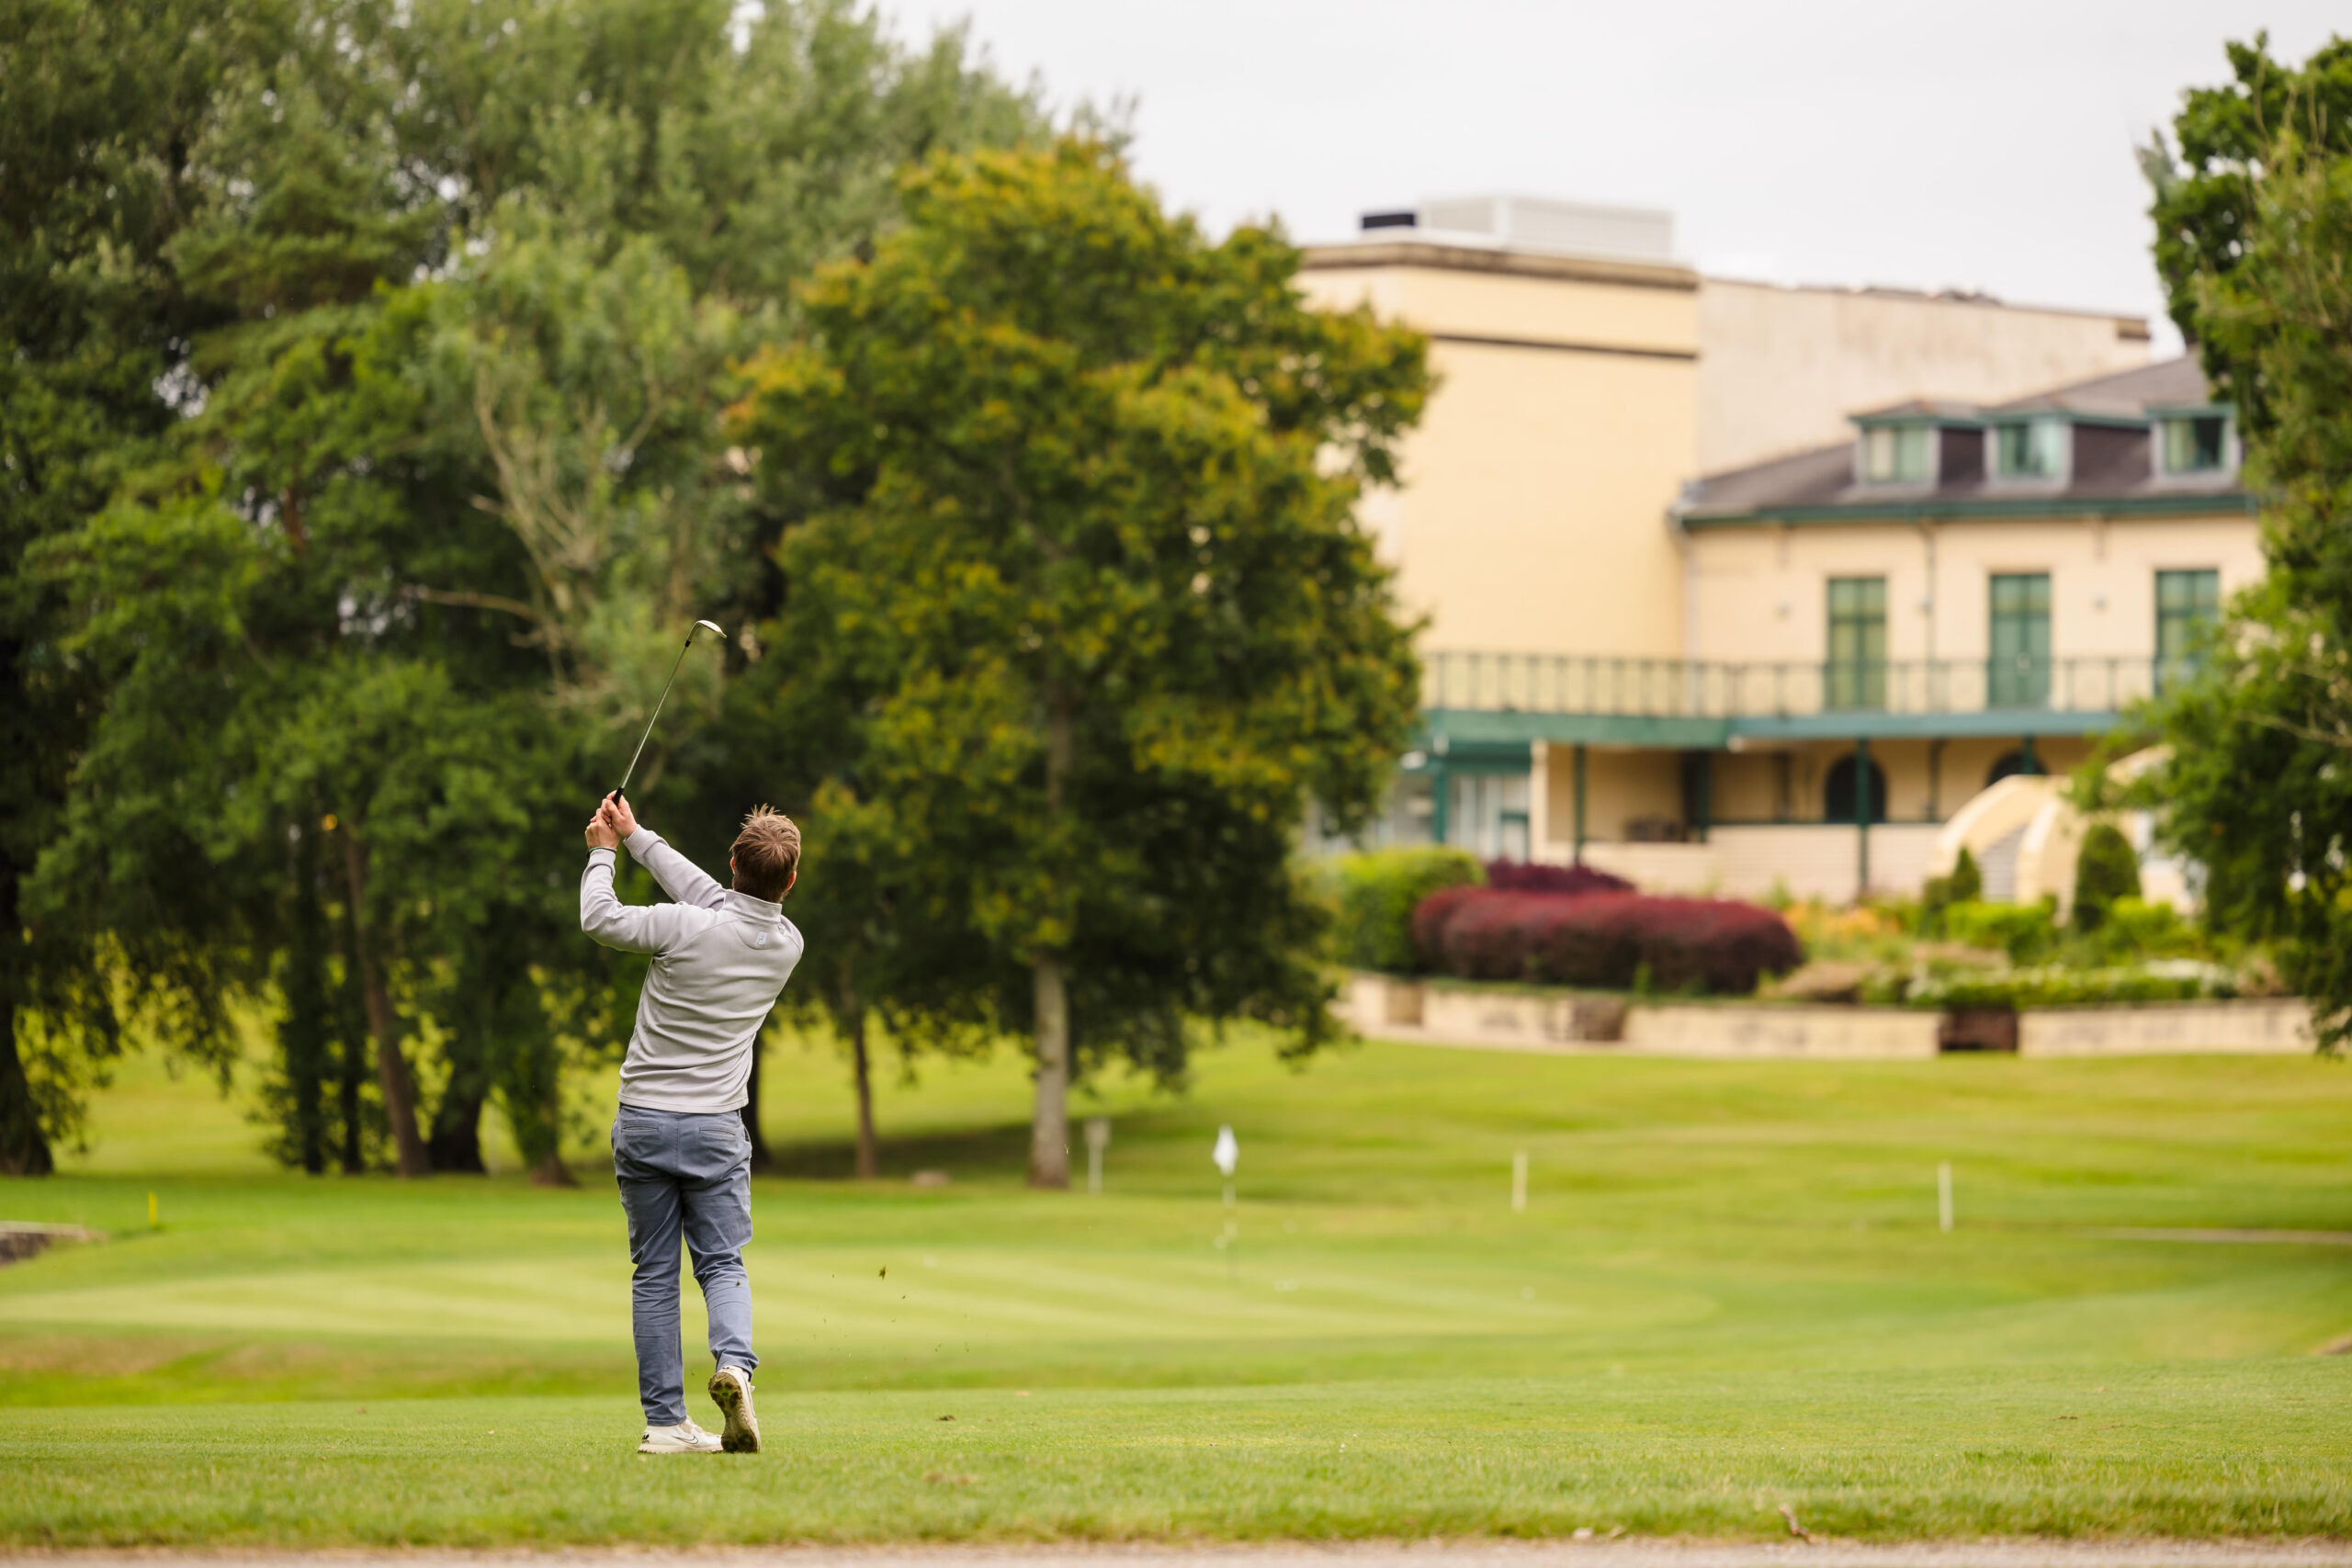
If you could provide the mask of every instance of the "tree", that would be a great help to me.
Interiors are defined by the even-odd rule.
[[[2110,822],[2095,822],[2086,831],[2079,851],[2070,919],[2075,930],[2086,933],[2096,931],[2106,922],[2109,909],[2119,898],[2139,898],[2142,889],[2138,855],[2124,834]]]
[[[1343,829],[1362,820],[1383,791],[1415,716],[1416,663],[1353,503],[1365,485],[1393,482],[1396,446],[1429,389],[1423,340],[1370,317],[1308,310],[1292,283],[1298,254],[1275,232],[1245,226],[1216,245],[1136,186],[1114,150],[1075,137],[1033,151],[933,158],[902,181],[905,220],[864,260],[823,267],[803,294],[807,337],[757,362],[739,429],[785,526],[776,554],[788,586],[777,630],[805,702],[835,714],[833,772],[860,801],[881,802],[905,852],[905,908],[959,931],[975,1015],[1031,1035],[1036,1063],[1030,1181],[1067,1186],[1066,1097],[1072,1077],[1114,1051],[1168,1080],[1184,1072],[1188,1020],[1262,1019],[1303,1054],[1330,1037],[1325,914],[1292,866],[1291,841],[1311,801]]]
[[[74,760],[85,743],[100,694],[60,652],[71,613],[52,583],[26,569],[28,557],[85,519],[175,423],[179,357],[204,311],[178,285],[169,256],[189,212],[189,162],[229,62],[270,36],[282,19],[268,4],[222,10],[193,0],[130,0],[101,6],[73,0],[0,0],[0,1173],[41,1174],[52,1168],[51,1142],[75,1135],[85,1099],[124,1043],[122,1003],[144,1010],[171,1043],[218,1062],[221,1037],[211,1026],[218,997],[182,923],[131,922],[111,932],[82,905],[38,918],[26,900],[37,861],[62,820]]]
[[[2165,761],[2141,776],[2130,797],[2160,809],[2160,829],[2171,848],[2202,866],[2207,918],[2217,926],[2280,942],[2289,979],[2312,1001],[2316,1033],[2328,1049],[2352,1037],[2352,920],[2345,850],[2352,841],[2352,280],[2341,262],[2352,250],[2352,42],[2333,41],[2298,70],[2273,62],[2263,38],[2230,49],[2234,81],[2188,94],[2170,147],[2160,137],[2144,161],[2155,193],[2158,255],[2176,320],[2197,346],[2218,397],[2234,403],[2245,445],[2246,483],[2262,496],[2267,578],[2233,604],[2208,646],[2202,674],[2168,694],[2139,719],[2170,744]]]
[[[9,381],[11,439],[47,418],[25,400],[105,367],[104,398],[77,391],[70,440],[10,465],[11,589],[29,631],[15,664],[40,713],[38,810],[12,817],[1,889],[39,917],[9,961],[48,953],[1,1001],[43,1020],[43,1078],[0,1058],[0,1127],[62,1130],[117,1029],[113,981],[130,973],[209,1042],[220,997],[273,984],[288,1006],[272,1098],[289,1161],[356,1168],[383,1138],[401,1172],[480,1168],[479,1114],[498,1096],[538,1174],[555,1180],[562,1055],[613,1048],[611,990],[632,974],[579,941],[563,877],[583,803],[617,768],[684,617],[771,595],[719,424],[735,360],[786,330],[789,278],[862,243],[892,211],[889,172],[910,155],[1026,133],[1036,108],[971,62],[959,32],[909,51],[843,0],[773,4],[742,21],[728,0],[422,0],[398,6],[283,0],[241,8],[239,26],[153,0],[120,32],[87,0],[13,0],[34,43],[7,62],[0,202],[18,201],[20,170],[46,201],[14,214],[27,300],[14,364],[62,367],[45,382]],[[661,780],[673,745],[717,710],[718,680],[690,671],[639,787]],[[105,333],[33,342],[105,286],[130,299]],[[159,98],[119,74],[148,63]],[[96,150],[52,170],[57,146]],[[443,1070],[419,1072],[427,1034]]]

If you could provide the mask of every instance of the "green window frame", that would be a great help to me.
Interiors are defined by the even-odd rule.
[[[2159,691],[2170,682],[2193,677],[2202,666],[2202,654],[2198,646],[2200,632],[2220,618],[2219,574],[2217,569],[2159,570],[2155,575],[2155,682]]]
[[[2059,477],[2064,472],[2066,428],[2061,420],[2040,418],[2000,423],[1994,427],[1995,468],[1996,477],[2010,479],[2047,479]]]
[[[1825,706],[1836,710],[1877,710],[1885,708],[1887,670],[1886,579],[1882,577],[1834,578],[1827,581],[1826,658],[1824,675]]]
[[[2220,472],[2228,466],[2230,417],[2224,412],[2171,415],[2161,420],[2161,445],[2165,472],[2171,475]]]
[[[2051,577],[2045,573],[1993,574],[1989,579],[1987,702],[1993,707],[2046,707],[2051,692]]]
[[[1864,479],[1870,482],[1921,482],[1928,479],[1928,427],[1922,423],[1866,426],[1862,434]]]

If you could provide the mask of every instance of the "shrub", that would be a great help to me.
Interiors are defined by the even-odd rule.
[[[2108,907],[2106,918],[2098,930],[2098,947],[2110,953],[2145,957],[2186,956],[2194,954],[2199,947],[2198,934],[2170,904],[2148,902],[2137,897],[2119,897]]]
[[[2106,919],[2111,906],[2120,898],[2138,899],[2142,892],[2137,854],[2125,836],[2109,822],[2095,823],[2086,834],[2078,857],[2071,919],[2075,931],[2086,933],[2097,931]]]
[[[1423,972],[1445,970],[1444,936],[1453,916],[1463,905],[1487,890],[1465,885],[1442,888],[1423,897],[1414,908],[1410,917],[1409,936],[1417,968]]]
[[[1485,980],[1522,980],[1541,978],[1532,962],[1532,937],[1553,908],[1585,901],[1575,897],[1484,890],[1458,902],[1443,922],[1438,943],[1444,971],[1461,978]]]
[[[1631,892],[1634,886],[1628,880],[1581,863],[1567,866],[1497,861],[1487,863],[1486,882],[1488,886],[1502,890],[1533,893],[1579,895],[1604,892]]]
[[[1944,1009],[1980,1007],[2022,1008],[2080,1005],[2112,1005],[2225,998],[2235,994],[2235,976],[2220,966],[2182,960],[2168,960],[2141,964],[2102,968],[2077,968],[2060,965],[1950,976],[1914,986],[1908,998],[1913,1005]]]
[[[1568,895],[1456,888],[1431,896],[1415,913],[1416,941],[1446,972],[1464,979],[1522,980],[1611,988],[1630,988],[1645,971],[1650,987],[1663,991],[1695,990],[1718,994],[1747,994],[1765,974],[1783,973],[1803,962],[1803,948],[1785,921],[1770,911],[1735,902],[1653,897],[1626,892]]]
[[[1928,879],[1923,888],[1918,922],[1920,933],[1932,937],[1945,934],[1945,914],[1955,904],[1978,901],[1982,897],[1982,874],[1971,852],[1962,845],[1951,874]]]
[[[1411,920],[1416,907],[1434,890],[1477,884],[1481,874],[1477,861],[1465,852],[1438,847],[1393,848],[1347,856],[1338,862],[1338,940],[1340,960],[1351,967],[1402,973],[1417,968]]]
[[[2055,947],[2057,939],[2053,901],[2046,899],[2030,906],[1974,901],[1952,904],[1944,912],[1943,928],[1951,939],[1965,945],[1998,949],[2007,953],[2014,963],[2034,963]]]

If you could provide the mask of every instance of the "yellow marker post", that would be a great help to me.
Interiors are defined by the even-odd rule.
[[[151,1190],[147,1196],[148,1217],[151,1228],[160,1228],[158,1202],[156,1193]]]

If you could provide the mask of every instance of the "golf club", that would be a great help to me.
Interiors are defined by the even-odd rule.
[[[673,684],[686,652],[691,647],[696,631],[706,627],[723,639],[725,635],[721,627],[709,620],[697,620],[690,628],[662,694],[655,705],[639,746],[633,755],[621,784],[605,798],[614,799],[622,796],[630,780],[670,690]]]

